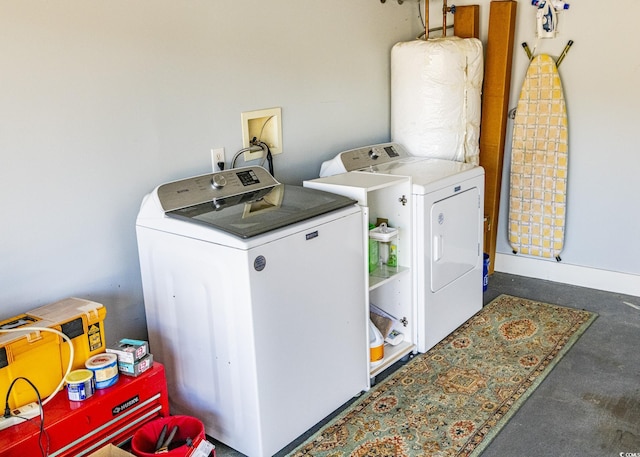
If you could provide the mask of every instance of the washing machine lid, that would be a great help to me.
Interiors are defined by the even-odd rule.
[[[332,159],[323,163],[321,168],[320,177],[324,177],[347,172],[362,172],[386,174],[411,177],[415,194],[422,194],[432,190],[433,185],[450,185],[449,181],[469,178],[469,177],[484,173],[483,169],[472,164],[449,160],[410,155],[401,144],[391,142],[357,148],[341,152]],[[461,174],[466,174],[463,178]]]
[[[412,182],[415,194],[424,194],[436,187],[453,184],[460,181],[484,174],[484,169],[473,164],[442,159],[419,157],[410,157],[410,158],[398,160],[390,163],[380,165],[366,171],[378,173],[412,177]]]
[[[159,186],[157,193],[166,216],[177,218],[190,223],[203,224],[232,234],[241,238],[248,238],[315,217],[357,203],[353,199],[323,191],[278,183],[263,167],[243,167],[190,178]]]

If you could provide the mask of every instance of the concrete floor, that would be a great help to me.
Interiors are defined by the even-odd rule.
[[[482,457],[618,457],[640,457],[640,309],[630,305],[640,306],[640,298],[495,272],[490,278],[488,291],[484,294],[485,305],[502,293],[545,302],[597,312],[599,317],[577,342],[484,451]],[[239,457],[244,455],[216,442],[216,457]],[[310,431],[276,455],[283,457],[312,432]]]
[[[596,313],[600,316],[583,335],[541,384],[484,452],[482,457],[552,456],[556,457],[617,456],[628,454],[640,454],[640,310],[624,302],[640,307],[640,298],[510,275],[495,273],[490,279],[490,287],[484,298],[490,300],[503,293],[570,307],[585,309]]]

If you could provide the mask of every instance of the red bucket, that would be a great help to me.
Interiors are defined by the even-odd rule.
[[[190,452],[189,442],[198,443],[197,438],[205,439],[205,432],[203,423],[198,419],[188,416],[169,416],[154,420],[144,425],[134,433],[131,443],[132,451],[135,456],[142,457],[156,457],[159,455],[167,456],[184,457]],[[163,441],[167,440],[173,428],[177,426],[175,434],[168,447],[168,453],[155,454],[156,448],[160,436],[165,425],[166,425],[164,437]]]

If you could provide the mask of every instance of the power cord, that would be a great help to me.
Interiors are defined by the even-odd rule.
[[[269,147],[267,144],[261,141],[256,141],[254,137],[254,142],[255,140],[257,145],[259,145],[264,150],[266,150],[266,153],[265,158],[268,162],[268,169],[271,175],[274,176],[273,159],[273,157]],[[261,165],[262,167],[265,161],[264,158]]]
[[[269,171],[272,176],[276,176],[274,174],[273,161],[273,157],[269,147],[266,143],[262,141],[262,136],[266,125],[276,116],[272,115],[266,119],[261,128],[259,138],[254,137],[252,140],[252,144],[259,145],[266,153],[266,158],[268,161],[269,167]],[[263,167],[265,159],[261,164]]]
[[[273,161],[272,154],[267,144],[263,142],[259,141],[254,137],[251,142],[251,146],[240,150],[235,154],[231,162],[231,169],[235,168],[237,159],[245,152],[254,152],[262,150],[264,155],[262,162],[259,165],[264,167],[265,160],[269,162],[268,166],[270,174],[274,177]]]
[[[73,343],[68,336],[58,330],[46,327],[29,326],[24,328],[0,328],[0,333],[11,333],[41,331],[53,333],[59,336],[68,343],[69,349],[69,362],[65,373],[60,382],[49,396],[43,402],[40,393],[35,385],[28,379],[24,377],[18,377],[13,380],[8,389],[5,401],[5,407],[3,416],[6,420],[12,417],[23,419],[27,421],[31,419],[18,416],[20,415],[12,416],[9,404],[9,400],[12,389],[16,382],[21,379],[29,383],[35,391],[38,400],[40,419],[40,430],[38,443],[42,456],[45,457],[49,454],[49,448],[50,442],[44,426],[44,411],[43,407],[54,398],[57,392],[63,388],[67,376],[70,372],[72,368],[75,355],[74,350]],[[46,450],[43,442],[44,438],[46,441]]]
[[[259,150],[257,145],[251,144],[249,147],[243,148],[238,151],[234,156],[231,162],[231,164],[230,168],[235,168],[235,165],[238,158],[245,152],[254,152]]]
[[[20,376],[14,379],[11,383],[8,389],[5,400],[4,418],[7,419],[14,417],[21,419],[26,422],[32,419],[29,417],[24,417],[20,415],[13,415],[9,403],[10,394],[14,386],[18,380],[22,380],[28,383],[32,387],[36,394],[39,407],[40,424],[39,427],[40,431],[38,443],[42,456],[45,457],[49,454],[49,439],[44,427],[44,416],[43,403],[38,389],[28,378]],[[45,449],[43,443],[43,438],[46,438],[46,451]]]
[[[19,376],[14,379],[11,383],[8,389],[5,400],[5,406],[3,418],[7,419],[12,416],[12,412],[9,403],[10,394],[15,384],[19,380],[23,380],[31,386],[35,392],[38,400],[38,404],[42,406],[42,401],[39,392],[37,388],[29,379],[25,377]],[[19,416],[15,416],[25,420],[29,420],[29,418],[24,418]],[[42,419],[42,408],[40,408],[40,414]]]
[[[259,137],[253,137],[250,142],[250,146],[241,149],[235,154],[231,162],[231,168],[235,168],[236,160],[245,152],[252,152],[259,151],[258,146],[263,152],[264,156],[260,166],[264,167],[265,161],[268,161],[268,169],[271,175],[274,176],[273,156],[268,145],[261,140],[265,127],[271,119],[276,117],[272,115],[266,119],[261,128]]]

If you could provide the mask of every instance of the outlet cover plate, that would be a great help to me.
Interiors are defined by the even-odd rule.
[[[273,155],[282,153],[282,116],[280,107],[250,111],[241,113],[242,130],[243,140],[243,147],[247,148],[251,145],[251,141],[254,137],[259,141],[266,143]],[[244,157],[245,161],[263,158],[263,150],[255,152],[245,152]]]

